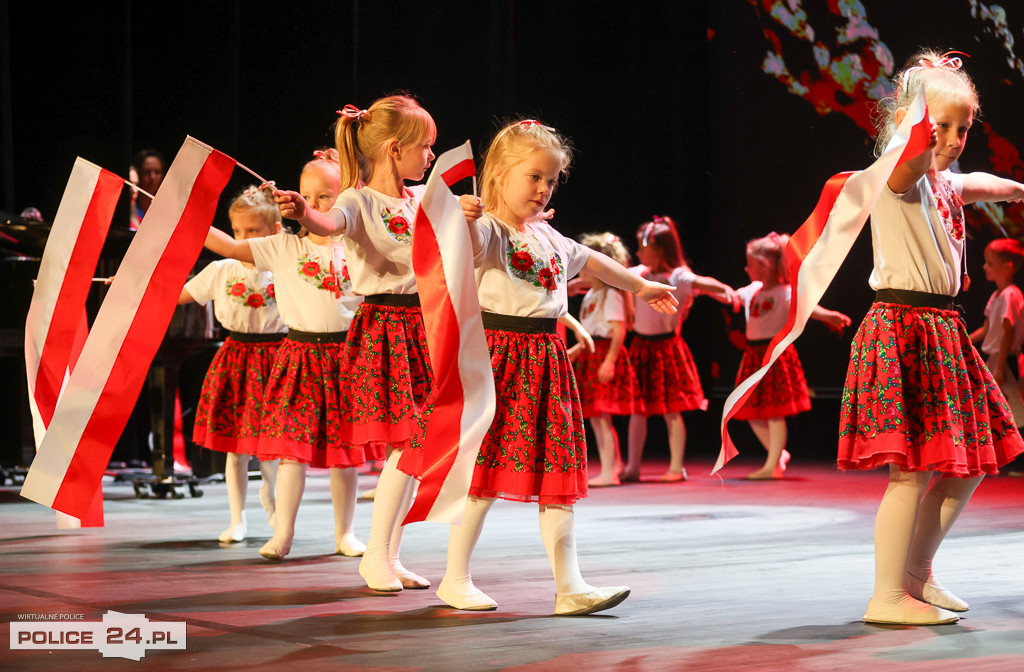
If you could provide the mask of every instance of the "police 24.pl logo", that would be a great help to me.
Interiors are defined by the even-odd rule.
[[[138,661],[145,656],[148,649],[185,649],[186,627],[185,622],[152,622],[142,614],[125,614],[113,611],[106,611],[101,622],[93,621],[52,622],[39,620],[12,622],[10,632],[10,648],[51,650],[68,649],[96,649],[105,657],[120,657]]]

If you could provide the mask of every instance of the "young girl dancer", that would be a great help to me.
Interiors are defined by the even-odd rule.
[[[1004,238],[991,241],[986,248],[984,270],[986,279],[996,284],[997,289],[990,297],[985,309],[986,322],[970,335],[972,343],[981,343],[981,350],[987,357],[986,364],[1009,406],[1017,426],[1024,424],[1024,401],[1022,401],[1017,362],[1024,336],[1024,296],[1014,282],[1014,276],[1024,262],[1024,245],[1015,239]]]
[[[630,289],[660,310],[673,311],[672,287],[650,282],[629,273],[617,262],[558,234],[547,222],[537,219],[569,165],[570,151],[566,141],[552,129],[530,120],[507,124],[491,142],[482,171],[482,202],[466,195],[461,199],[468,218],[484,215],[471,225],[479,295],[497,391],[495,417],[477,459],[463,524],[450,529],[447,572],[436,593],[440,599],[457,609],[490,610],[497,604],[471,583],[470,559],[486,515],[496,498],[539,503],[541,536],[553,570],[556,584],[556,615],[584,614],[611,608],[627,597],[628,587],[595,588],[584,581],[579,571],[575,543],[573,502],[587,494],[586,453],[579,397],[562,339],[554,333],[557,318],[567,312],[566,280],[585,268],[605,283]]]
[[[596,347],[591,351],[585,351],[581,345],[574,346],[569,352],[577,379],[584,420],[589,420],[594,431],[601,465],[601,475],[588,481],[591,487],[616,486],[620,484],[617,470],[619,458],[619,440],[611,419],[612,415],[630,415],[643,409],[636,377],[627,352],[623,348],[627,330],[632,325],[633,303],[619,290],[610,287],[585,268],[580,271],[580,278],[591,288],[584,297],[580,313],[582,326],[593,338]],[[629,260],[629,253],[618,237],[610,233],[585,234],[580,241],[585,247],[595,250],[626,266]]]
[[[647,432],[648,418],[660,414],[666,422],[670,452],[670,464],[667,472],[659,478],[663,482],[680,482],[686,479],[684,464],[686,431],[681,412],[707,408],[707,404],[693,358],[687,345],[679,334],[681,324],[687,318],[695,294],[705,293],[724,303],[733,303],[733,289],[713,278],[695,275],[686,265],[675,224],[671,218],[657,216],[637,229],[639,265],[629,270],[649,280],[674,286],[679,308],[677,314],[663,314],[642,303],[637,304],[633,340],[628,352],[639,381],[641,409],[630,417],[628,459],[621,478],[625,482],[640,481],[640,469]]]
[[[436,136],[435,123],[428,113],[411,97],[398,95],[377,100],[365,111],[349,105],[341,112],[336,127],[336,139],[341,162],[341,194],[328,214],[315,211],[295,192],[277,192],[276,197],[283,216],[295,219],[314,234],[342,237],[354,291],[365,297],[351,326],[345,364],[345,387],[351,398],[339,427],[344,446],[391,451],[376,488],[370,535],[359,570],[370,589],[386,591],[429,587],[430,582],[404,568],[399,559],[402,529],[399,524],[411,504],[416,480],[396,468],[402,451],[410,448],[411,438],[426,408],[433,382],[411,256],[412,229],[422,188],[408,189],[405,180],[421,180],[434,158],[431,148]]]
[[[870,217],[875,261],[869,284],[878,294],[854,338],[842,405],[838,462],[840,469],[870,469],[889,464],[889,483],[878,510],[875,527],[875,589],[863,618],[866,622],[928,625],[955,622],[968,605],[943,587],[931,573],[934,554],[982,478],[1024,450],[1024,445],[1001,393],[971,342],[951,303],[963,282],[964,224],[962,204],[978,201],[1019,200],[1024,198],[1024,185],[983,173],[957,174],[948,170],[964,150],[967,132],[980,105],[973,83],[959,67],[961,62],[927,51],[916,55],[895,79],[895,96],[882,102],[877,153],[885,147],[920,89],[924,86],[933,129],[929,148],[895,169]]]
[[[747,262],[746,271],[752,283],[736,291],[745,310],[747,343],[737,375],[737,385],[761,368],[765,352],[772,338],[784,327],[788,317],[792,293],[788,268],[783,254],[789,236],[771,232],[768,236],[750,241],[746,249]],[[748,420],[755,434],[768,453],[763,467],[745,477],[751,480],[782,479],[791,455],[785,448],[788,436],[786,417],[810,410],[810,399],[801,363],[794,347],[790,345],[753,390],[746,403],[734,415],[735,419]],[[852,322],[848,316],[816,306],[810,315],[839,333]]]
[[[215,316],[229,334],[210,365],[204,380],[195,419],[193,439],[197,444],[226,454],[225,475],[231,518],[230,525],[219,536],[220,542],[240,542],[246,538],[247,526],[245,511],[250,456],[256,455],[264,390],[277,349],[287,330],[278,313],[271,273],[256,270],[252,264],[226,259],[212,263],[185,284],[177,303],[213,303]],[[231,227],[236,241],[279,234],[281,228],[280,214],[274,202],[256,188],[250,188],[234,199],[229,208]],[[276,461],[262,461],[259,466],[264,481],[260,489],[260,499],[273,528],[275,509],[274,495],[277,466]]]
[[[345,336],[359,299],[350,295],[343,250],[323,236],[282,234],[265,238],[234,241],[216,229],[211,229],[206,246],[219,254],[250,263],[274,273],[276,295],[282,319],[290,330],[278,351],[266,390],[258,450],[259,459],[280,459],[277,495],[277,514],[274,536],[258,551],[265,557],[279,561],[290,553],[297,513],[303,493],[308,465],[331,468],[331,492],[334,509],[336,553],[359,557],[365,548],[353,533],[357,478],[355,467],[378,456],[374,451],[344,446],[339,439],[340,417],[348,402],[341,395],[341,370]],[[300,179],[300,190],[318,204],[320,192],[334,190],[332,161],[319,158],[307,164]]]

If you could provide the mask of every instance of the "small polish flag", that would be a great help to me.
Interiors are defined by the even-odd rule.
[[[403,524],[425,520],[455,524],[461,523],[478,451],[491,423],[495,405],[495,392],[489,352],[483,328],[473,264],[473,254],[466,217],[449,186],[476,173],[469,141],[438,158],[427,182],[416,217],[412,254],[434,378],[433,409],[428,417],[423,440],[422,472],[416,498]]]

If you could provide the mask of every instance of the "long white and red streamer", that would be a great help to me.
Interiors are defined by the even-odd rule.
[[[235,164],[232,159],[193,139],[188,137],[171,165],[139,231],[123,259],[57,406],[21,491],[22,496],[75,517],[83,517],[96,494],[114,446],[125,425],[167,327],[188,272],[192,269],[208,232],[218,200]]]
[[[785,327],[771,340],[761,368],[737,386],[725,402],[721,424],[722,446],[712,473],[716,472],[738,454],[727,430],[728,422],[749,397],[755,387],[782,353],[800,336],[814,308],[819,302],[859,234],[893,171],[898,165],[918,155],[927,148],[930,136],[930,122],[923,89],[915,99],[900,127],[880,157],[868,168],[862,171],[837,174],[828,181],[812,214],[792,236],[785,250],[791,277],[796,278],[788,320]]]
[[[37,450],[42,442],[65,384],[87,338],[86,301],[100,254],[124,183],[122,178],[79,157],[73,168],[46,243],[26,320],[25,355],[29,401]],[[87,513],[81,519],[58,514],[58,525],[63,528],[103,526],[102,494],[97,490]]]
[[[434,377],[433,409],[427,420],[423,446],[423,470],[416,498],[403,524],[425,520],[455,524],[461,523],[479,447],[490,426],[495,406],[495,393],[489,353],[483,328],[473,265],[473,254],[466,219],[458,201],[449,188],[451,184],[475,174],[471,148],[469,142],[439,156],[429,178],[416,216],[412,253]]]

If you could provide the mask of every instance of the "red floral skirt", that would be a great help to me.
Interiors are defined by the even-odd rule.
[[[992,474],[1024,450],[1024,446],[1006,402],[955,312],[929,308],[918,308],[886,303],[875,303],[861,324],[851,346],[851,357],[842,400],[838,461],[840,469],[870,469],[891,463],[909,471],[939,471],[947,475],[964,477]]]
[[[753,389],[752,393],[743,406],[735,413],[734,418],[739,420],[768,419],[790,416],[810,410],[811,406],[808,389],[800,360],[794,347],[790,345],[775,362],[763,378]],[[761,368],[762,363],[768,344],[762,345],[748,345],[743,355],[736,381],[737,385]]]
[[[613,378],[607,384],[598,381],[598,370],[606,357],[611,345],[610,339],[594,339],[595,349],[593,353],[583,351],[576,360],[574,366],[584,418],[590,418],[604,414],[622,415],[641,414],[644,409],[636,374],[631,363],[628,351],[623,347],[616,359]]]
[[[691,352],[683,339],[676,333],[667,338],[651,338],[636,334],[629,348],[630,359],[637,376],[642,405],[639,413],[651,416],[682,411],[705,410],[708,406]]]
[[[204,380],[194,422],[193,441],[197,444],[219,452],[256,454],[258,443],[265,388],[280,342],[241,342],[228,337],[218,350],[209,367]]]
[[[497,396],[495,416],[478,455],[470,490],[472,496],[552,504],[569,504],[587,495],[587,455],[582,414],[576,382],[563,340],[555,334],[525,334],[501,330],[486,330]]]
[[[363,303],[358,309],[348,332],[345,378],[349,401],[342,414],[341,442],[354,447],[365,446],[382,453],[388,445],[402,449],[413,444],[413,438],[429,409],[428,403],[433,382],[421,309],[417,307],[391,306]]]
[[[367,460],[383,459],[383,452],[357,446],[346,446],[341,439],[341,418],[347,402],[342,392],[342,371],[345,343],[304,343],[286,339],[279,348],[264,395],[264,408],[259,441],[258,456],[260,460],[284,458],[306,463],[316,467],[352,467],[361,465]]]

